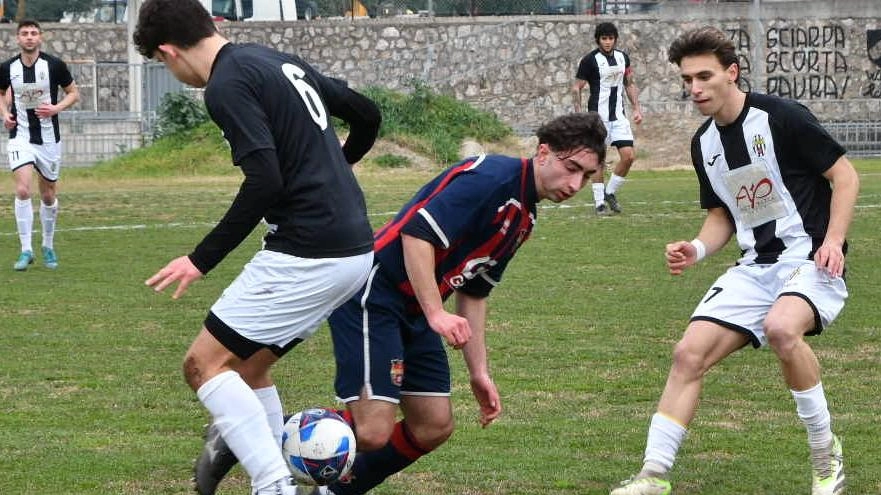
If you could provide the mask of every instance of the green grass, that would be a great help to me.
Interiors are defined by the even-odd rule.
[[[61,267],[53,273],[37,263],[24,274],[10,270],[19,246],[8,207],[0,224],[0,323],[0,494],[189,494],[190,465],[201,447],[201,428],[208,416],[181,378],[180,361],[210,305],[260,245],[257,233],[179,301],[147,289],[142,282],[172,258],[189,252],[225,210],[237,190],[240,176],[200,175],[197,167],[170,180],[160,166],[138,172],[118,167],[66,171],[61,186],[61,212],[56,243]],[[587,190],[566,205],[543,205],[536,229],[490,299],[488,334],[491,369],[502,396],[504,414],[492,427],[480,430],[461,356],[451,350],[457,432],[447,444],[373,492],[378,495],[603,494],[640,466],[647,425],[666,378],[672,345],[677,341],[695,304],[710,283],[735,257],[733,246],[676,279],[665,273],[662,252],[666,241],[693,238],[703,216],[696,203],[696,182],[691,172],[634,172],[619,196],[626,213],[610,218],[593,217]],[[771,351],[746,349],[723,362],[708,375],[701,406],[672,476],[676,494],[804,494],[810,489],[805,435]],[[881,257],[881,160],[857,162],[863,185],[852,231],[848,278],[851,298],[839,319],[823,336],[809,340],[820,358],[835,428],[844,442],[850,494],[881,492],[881,451],[877,450],[878,372],[881,361],[881,330],[877,321],[878,261]],[[274,372],[288,410],[331,404],[333,364],[328,333],[324,330],[283,359]],[[370,167],[358,170],[375,226],[384,222],[431,172]],[[237,468],[220,494],[248,493],[246,476]]]

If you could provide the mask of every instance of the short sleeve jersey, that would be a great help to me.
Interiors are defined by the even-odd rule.
[[[329,108],[346,88],[343,82],[323,76],[298,57],[257,45],[228,43],[218,53],[205,92],[205,102],[212,119],[218,124],[230,146],[234,165],[254,151],[268,150],[276,154],[285,190],[264,216],[270,230],[264,239],[266,249],[308,258],[340,257],[366,253],[372,249],[372,231],[367,217],[364,197],[352,170],[342,153],[340,142],[331,124]]]
[[[629,56],[621,50],[614,50],[609,55],[597,48],[582,58],[577,69],[576,78],[587,82],[590,90],[589,95],[587,109],[599,113],[603,121],[607,122],[625,119],[624,100],[624,77],[630,75],[631,67]]]
[[[0,64],[0,89],[6,91],[12,88],[12,112],[16,119],[17,126],[9,131],[9,139],[23,139],[33,144],[39,145],[50,142],[60,142],[58,115],[47,118],[39,118],[35,110],[41,103],[58,104],[58,88],[68,87],[74,80],[66,64],[61,59],[46,53],[40,52],[34,64],[30,66],[23,64],[20,54]]]
[[[431,242],[436,248],[435,276],[440,293],[445,300],[456,290],[477,297],[485,297],[500,281],[507,264],[531,233],[536,219],[537,196],[531,160],[494,155],[482,155],[464,161],[446,170],[422,188],[390,222],[377,231],[375,238],[375,263],[379,264],[381,273],[396,286],[403,297],[408,311],[419,313],[419,306],[408,280],[403,261],[401,234],[407,234]]]
[[[720,127],[709,118],[694,135],[691,146],[692,161],[700,182],[700,199],[702,208],[724,207],[736,230],[737,241],[743,253],[738,264],[770,264],[783,259],[811,259],[824,240],[830,217],[831,185],[823,175],[845,152],[844,148],[827,132],[809,110],[797,102],[769,95],[747,93],[743,111],[733,123]]]

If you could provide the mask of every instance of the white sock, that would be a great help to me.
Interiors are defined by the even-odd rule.
[[[264,408],[252,389],[243,381],[238,373],[230,370],[219,374],[206,382],[198,389],[197,396],[213,416],[213,421],[227,444],[251,478],[252,487],[257,489],[278,483],[287,484],[290,473],[268,423]]]
[[[831,418],[821,382],[815,386],[805,391],[790,390],[796,402],[797,413],[807,430],[809,446],[813,449],[827,448],[832,441]]]
[[[660,413],[654,413],[649,430],[643,469],[660,474],[666,474],[673,466],[679,448],[687,433],[686,428],[670,418]]]
[[[615,194],[620,187],[626,182],[626,178],[619,176],[615,174],[612,174],[610,179],[606,188],[606,192],[609,194]]]
[[[604,199],[605,192],[605,188],[603,183],[592,183],[592,188],[595,205],[596,208],[604,204],[605,198]]]
[[[58,199],[56,197],[53,205],[45,205],[41,200],[40,207],[40,216],[42,228],[42,247],[53,248],[54,244],[54,235],[58,211]]]
[[[14,201],[14,211],[22,252],[27,251],[32,251],[32,233],[34,216],[32,203],[30,199],[21,200],[16,197]]]
[[[272,386],[258,389],[254,389],[254,393],[260,401],[265,411],[267,419],[273,434],[280,449],[282,440],[284,421],[283,407],[276,386]]]

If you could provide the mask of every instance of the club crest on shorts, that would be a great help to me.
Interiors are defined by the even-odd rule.
[[[402,359],[394,359],[390,361],[390,375],[392,383],[396,386],[400,387],[402,384],[404,373],[404,363]]]

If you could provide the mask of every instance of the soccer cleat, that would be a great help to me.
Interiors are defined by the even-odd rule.
[[[57,257],[53,249],[49,247],[43,246],[42,251],[44,266],[49,269],[56,269],[58,266],[58,262]]]
[[[32,251],[22,251],[19,256],[13,267],[17,271],[25,271],[29,265],[34,262],[34,257]]]
[[[213,424],[207,425],[205,436],[205,443],[201,454],[195,462],[193,479],[195,491],[200,495],[214,495],[220,482],[238,461],[235,455],[228,447],[217,428]]]
[[[672,490],[671,484],[668,480],[657,477],[638,477],[623,481],[619,487],[611,491],[610,495],[670,495]]]
[[[607,216],[611,213],[605,204],[600,204],[602,205],[596,206],[595,211],[597,216]]]
[[[833,435],[832,445],[827,449],[817,452],[812,452],[811,459],[813,467],[813,472],[812,495],[843,495],[846,484],[845,476],[843,466],[843,455],[841,443],[837,436]]]
[[[621,213],[621,209],[617,199],[614,194],[605,194],[604,198],[605,202],[609,205],[609,207],[613,212],[617,213]]]

